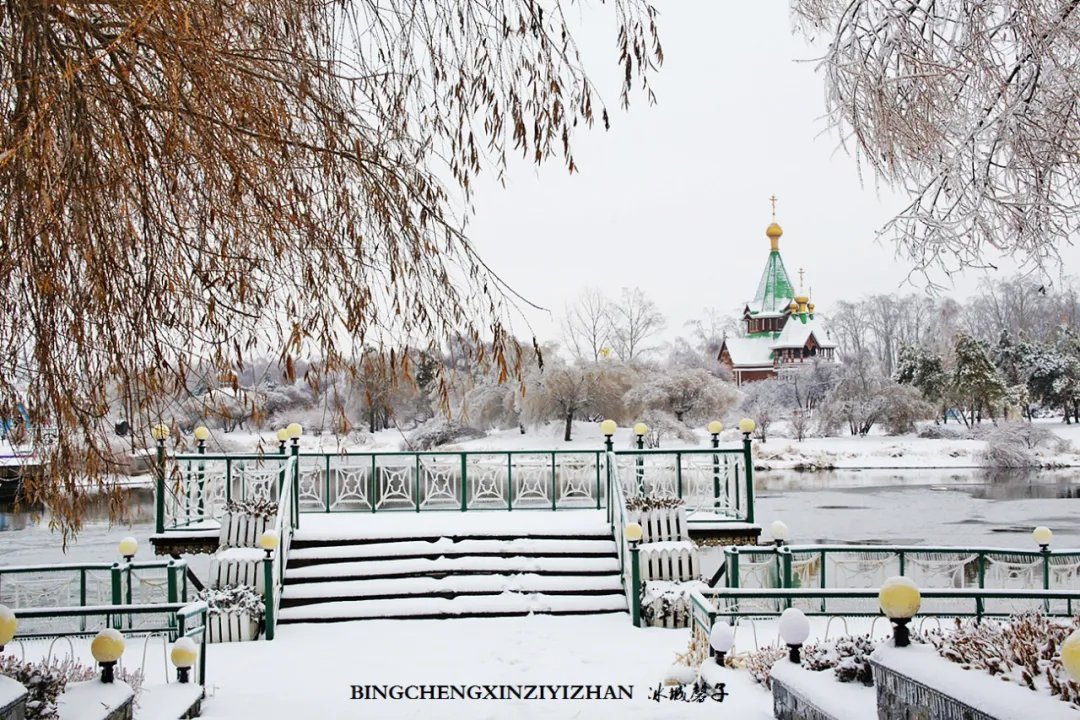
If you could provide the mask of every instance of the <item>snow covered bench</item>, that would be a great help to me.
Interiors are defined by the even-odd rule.
[[[630,512],[630,520],[638,522],[643,532],[642,543],[639,547],[639,558],[642,580],[646,582],[658,580],[675,582],[698,580],[701,575],[696,545],[689,538],[685,505],[678,507],[645,509]]]
[[[263,572],[261,560],[265,555],[259,547],[259,540],[264,531],[274,528],[276,516],[265,517],[239,512],[227,512],[222,516],[218,551],[211,560],[210,569],[210,587],[220,588],[239,584],[251,586],[261,592],[263,588]]]

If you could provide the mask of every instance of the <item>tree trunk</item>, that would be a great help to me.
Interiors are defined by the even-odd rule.
[[[564,441],[569,442],[571,441],[572,425],[574,414],[573,410],[566,413],[565,424]]]

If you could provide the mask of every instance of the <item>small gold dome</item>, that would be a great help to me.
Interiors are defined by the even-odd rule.
[[[794,301],[800,305],[806,305],[809,301],[809,297],[805,295],[799,295],[794,298]]]
[[[798,305],[796,302],[792,302],[789,307],[791,313],[796,313],[798,310]]]
[[[808,307],[809,312],[813,313],[815,305],[813,303],[809,303],[807,307]]]
[[[783,233],[782,229],[777,223],[773,222],[768,227],[766,231],[766,235],[770,238],[779,238]]]

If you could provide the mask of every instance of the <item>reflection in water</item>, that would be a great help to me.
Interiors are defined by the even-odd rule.
[[[50,519],[49,515],[43,506],[20,503],[17,512],[14,503],[0,503],[0,531],[20,531],[39,525],[47,527]],[[123,491],[126,514],[124,520],[129,524],[154,523],[154,505],[153,490],[149,488],[128,488]],[[87,501],[84,521],[86,525],[107,525],[110,521],[110,501],[106,496],[99,494],[92,494]]]
[[[783,492],[818,490],[877,490],[925,486],[934,490],[951,490],[969,493],[973,498],[997,500],[1048,499],[1080,499],[1080,473],[1073,469],[1043,471],[1031,469],[958,470],[946,469],[913,469],[909,470],[847,470],[808,472],[784,471],[760,471],[755,474],[755,490],[761,495]]]

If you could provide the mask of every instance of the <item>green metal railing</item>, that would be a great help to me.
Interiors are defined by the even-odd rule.
[[[614,453],[608,452],[607,479],[608,497],[612,499],[608,509],[608,519],[611,525],[618,553],[620,576],[633,624],[639,627],[641,623],[641,595],[640,560],[637,543],[629,543],[624,536],[623,530],[629,522],[624,493],[624,485],[619,475],[618,465],[615,461]]]
[[[910,577],[922,588],[1062,589],[1080,590],[1080,550],[1024,550],[984,547],[889,546],[888,545],[834,545],[742,546],[725,548],[726,587],[793,588],[837,588],[878,587],[886,578],[897,575]]]
[[[288,554],[294,532],[298,522],[296,507],[298,492],[298,483],[290,483],[288,490],[279,493],[277,513],[273,530],[277,538],[277,547],[273,553],[268,552],[263,562],[264,598],[265,615],[264,619],[266,640],[273,640],[275,635],[277,615],[284,583]],[[287,475],[296,478],[296,461],[294,457],[286,469]]]
[[[170,603],[106,605],[78,607],[22,608],[16,610],[19,625],[14,642],[40,639],[89,637],[106,628],[120,628],[126,618],[139,617],[138,628],[128,632],[140,635],[165,635],[170,643],[181,637],[197,638],[200,646],[195,682],[205,686],[207,629],[208,607],[204,601],[190,603],[174,602]],[[65,620],[79,620],[80,630],[40,632],[32,629],[32,625],[51,624]]]
[[[56,607],[76,607],[186,602],[188,598],[187,565],[183,560],[82,564],[34,565],[0,567],[0,602],[19,611],[45,609]],[[126,627],[132,629],[132,618],[128,617]]]
[[[707,593],[691,593],[701,596],[694,600],[694,622],[711,626],[717,618],[767,617],[778,616],[788,607],[797,607],[807,615],[816,616],[874,617],[882,615],[878,602],[879,589],[803,588],[716,588]],[[917,617],[960,618],[1006,617],[1035,609],[1045,615],[1066,617],[1073,615],[1073,602],[1080,599],[1080,595],[1069,590],[966,588],[920,588],[922,604]],[[831,599],[832,609],[826,606]]]

